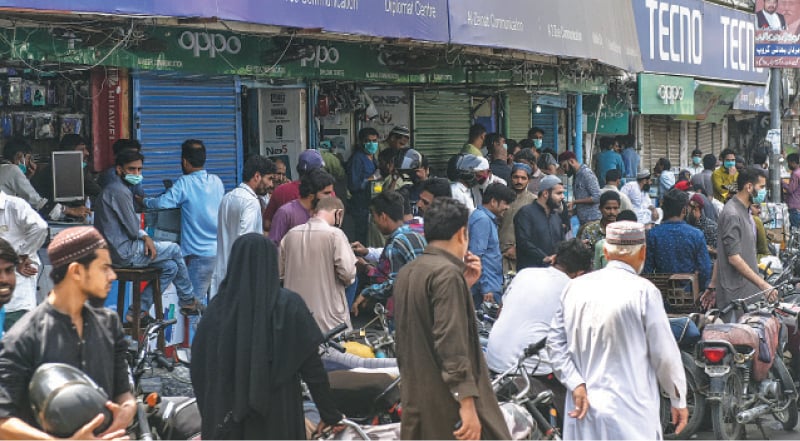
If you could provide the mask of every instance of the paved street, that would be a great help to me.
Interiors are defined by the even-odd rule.
[[[793,431],[784,431],[779,424],[774,419],[770,418],[765,420],[764,426],[768,439],[777,440],[795,440],[800,438],[800,434],[797,430]],[[764,439],[761,433],[755,425],[749,425],[747,432],[747,439]],[[716,439],[712,430],[697,433],[692,439],[705,440],[711,440]]]

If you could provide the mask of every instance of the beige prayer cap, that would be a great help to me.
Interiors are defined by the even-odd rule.
[[[627,221],[621,221],[609,224],[606,228],[606,243],[617,245],[637,245],[644,244],[646,240],[645,231],[645,226],[637,222]]]
[[[80,226],[66,229],[58,233],[53,239],[47,249],[48,256],[54,269],[75,261],[87,256],[97,249],[106,246],[106,242],[100,232],[93,227],[89,226]]]

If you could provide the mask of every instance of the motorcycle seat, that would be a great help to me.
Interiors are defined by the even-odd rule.
[[[396,379],[392,375],[381,373],[366,373],[346,371],[329,372],[330,389],[335,403],[340,411],[349,417],[356,418],[363,418],[372,416],[376,409],[387,409],[400,400],[399,388],[395,387],[387,391]]]

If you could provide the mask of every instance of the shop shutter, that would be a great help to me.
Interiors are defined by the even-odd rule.
[[[644,136],[642,150],[642,166],[651,170],[659,158],[667,156],[667,133],[669,126],[669,121],[667,116],[654,115],[645,117],[644,124]]]
[[[516,90],[508,92],[508,107],[506,117],[509,122],[509,132],[506,137],[519,141],[527,138],[528,131],[531,127],[532,120],[531,107],[531,96],[523,90]]]
[[[697,123],[698,139],[698,147],[705,153],[710,153],[714,154],[720,151],[720,149],[716,148],[715,143],[719,143],[721,141],[719,135],[715,135],[711,124],[701,123]]]
[[[470,97],[466,94],[447,91],[416,91],[414,95],[413,128],[413,146],[428,157],[432,171],[439,176],[445,176],[447,162],[450,156],[458,153],[467,140],[470,126]]]
[[[558,133],[559,111],[560,109],[556,107],[546,106],[539,106],[542,112],[532,112],[532,126],[542,128],[545,132],[543,143],[543,148],[551,148],[558,153]]]
[[[164,189],[162,181],[166,179],[174,180],[181,175],[180,161],[181,145],[186,139],[201,139],[208,150],[205,169],[221,178],[227,191],[233,189],[241,181],[242,151],[243,147],[242,140],[239,85],[239,77],[210,78],[140,72],[134,74],[134,112],[136,137],[142,144],[145,157],[144,188],[148,195],[161,193]]]
[[[687,137],[688,153],[691,157],[691,152],[697,148],[703,149],[698,142],[698,133],[697,126],[698,128],[698,123],[690,121],[688,123]],[[704,151],[704,154],[711,152],[709,151]]]

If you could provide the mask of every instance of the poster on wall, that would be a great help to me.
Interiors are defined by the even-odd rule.
[[[287,171],[287,178],[292,179],[291,173],[294,169],[299,155],[306,144],[306,122],[305,116],[307,101],[305,89],[274,89],[266,88],[259,90],[260,148],[261,154],[272,158],[279,158],[284,161]]]
[[[760,67],[781,68],[795,68],[800,67],[800,37],[797,33],[800,28],[800,4],[796,2],[787,2],[775,0],[756,0],[755,5],[755,65]]]
[[[352,146],[355,141],[355,136],[353,133],[353,114],[349,112],[336,112],[323,117],[318,118],[321,137],[319,142],[329,141],[331,146],[332,153],[341,155],[344,160],[348,160],[352,152]]]
[[[380,140],[386,139],[392,128],[396,126],[403,126],[410,127],[410,101],[408,91],[404,90],[366,90],[365,92],[370,96],[378,112],[378,116],[363,125],[365,127],[373,127],[378,131]]]

